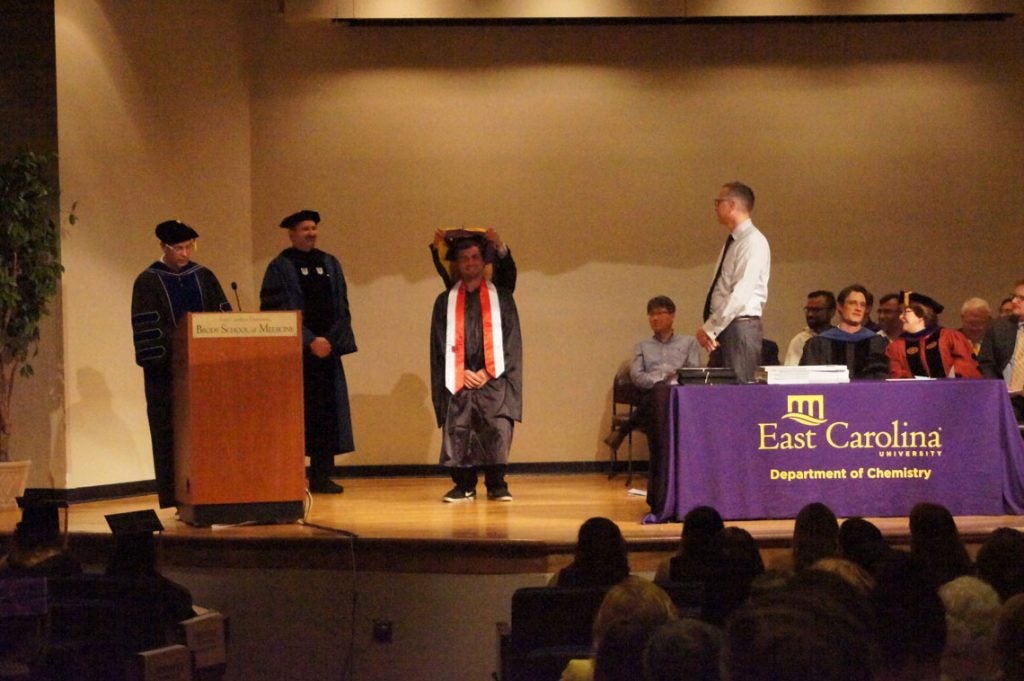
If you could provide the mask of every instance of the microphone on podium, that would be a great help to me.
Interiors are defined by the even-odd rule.
[[[240,302],[238,292],[238,287],[237,282],[231,280],[230,286],[234,293],[236,300],[237,310],[242,313],[242,308]]]

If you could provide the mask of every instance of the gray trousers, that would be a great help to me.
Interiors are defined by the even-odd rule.
[[[761,365],[763,333],[761,317],[740,317],[733,320],[717,337],[724,366],[731,368],[735,372],[738,383],[749,383],[754,381],[756,369]]]

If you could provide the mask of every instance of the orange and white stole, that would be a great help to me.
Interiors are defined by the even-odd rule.
[[[446,323],[445,385],[453,395],[464,387],[465,331],[465,287],[461,281],[454,285],[448,294]],[[480,303],[482,319],[485,366],[489,374],[496,378],[505,371],[501,316],[497,290],[491,282],[485,280],[480,287]]]

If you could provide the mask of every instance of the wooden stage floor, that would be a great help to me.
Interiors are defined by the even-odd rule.
[[[197,528],[175,520],[173,509],[157,510],[166,529],[160,541],[164,565],[245,568],[292,567],[418,573],[481,574],[551,573],[571,560],[578,526],[589,517],[605,516],[618,523],[630,547],[632,568],[636,571],[653,571],[659,561],[677,549],[681,527],[679,523],[644,525],[640,522],[648,509],[644,496],[629,495],[622,474],[610,481],[602,474],[509,475],[514,502],[489,502],[482,496],[475,501],[449,505],[440,501],[451,482],[441,477],[343,479],[344,495],[314,495],[304,523]],[[112,541],[103,515],[157,507],[155,494],[136,497],[73,504],[70,509],[70,546],[86,563],[104,563]],[[789,547],[793,520],[729,521],[748,530],[757,539],[769,565],[776,565]],[[959,517],[956,522],[966,542],[975,548],[995,527],[1008,526],[1024,530],[1024,516]],[[905,545],[908,537],[907,518],[872,518],[893,545]],[[0,510],[0,535],[9,535],[20,516],[17,509]],[[646,479],[637,477],[632,485],[643,490]]]

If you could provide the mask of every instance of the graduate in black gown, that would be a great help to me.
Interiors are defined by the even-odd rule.
[[[514,424],[522,418],[522,344],[517,310],[511,292],[485,279],[484,238],[480,236],[465,238],[452,246],[446,257],[455,263],[458,282],[436,299],[432,314],[430,351],[432,399],[438,426],[443,428],[440,464],[447,469],[455,485],[442,499],[448,503],[474,500],[479,469],[484,472],[488,498],[497,501],[512,501],[505,477]]]
[[[315,247],[320,216],[317,211],[303,210],[284,218],[279,226],[287,230],[292,246],[281,252],[268,266],[261,288],[261,310],[302,310],[302,324],[306,454],[310,459],[309,490],[318,493],[342,493],[343,487],[332,480],[335,455],[355,451],[347,384],[341,357],[357,351],[347,297],[347,287],[339,259]]]
[[[174,219],[157,224],[155,232],[163,252],[162,258],[152,264],[136,278],[133,288],[131,312],[136,363],[143,368],[148,418],[151,436],[159,504],[161,508],[175,506],[174,445],[173,441],[171,356],[173,335],[179,320],[188,312],[217,312],[230,311],[231,307],[215,275],[208,269],[190,260],[199,234],[189,226]]]

